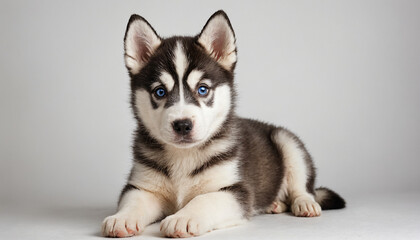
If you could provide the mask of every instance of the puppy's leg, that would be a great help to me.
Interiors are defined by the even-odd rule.
[[[102,226],[102,235],[109,237],[127,237],[140,234],[144,229],[148,225],[159,219],[162,215],[163,204],[160,199],[153,194],[144,190],[140,190],[131,185],[128,184],[125,189],[129,189],[122,193],[117,213],[104,219]]]
[[[321,213],[321,208],[314,198],[314,190],[313,186],[314,184],[315,172],[311,158],[301,141],[292,133],[284,129],[276,129],[273,133],[272,138],[281,152],[285,169],[285,174],[279,194],[281,201],[289,201],[291,210],[295,216],[306,217],[310,217],[319,216]]]
[[[249,205],[247,193],[242,187],[234,185],[230,187],[224,188],[217,192],[213,192],[199,195],[194,198],[183,208],[176,213],[165,218],[161,223],[161,231],[165,236],[172,237],[186,237],[197,236],[215,229],[218,229],[232,226],[240,224],[246,221],[246,217]]]

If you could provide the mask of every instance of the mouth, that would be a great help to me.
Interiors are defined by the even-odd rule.
[[[177,138],[174,142],[176,144],[189,144],[197,142],[192,139],[188,137],[179,137],[181,138]]]
[[[200,143],[200,141],[198,140],[194,140],[189,137],[178,137],[178,138],[174,140],[176,141],[172,141],[172,145],[173,145],[180,148],[189,148],[194,146]]]

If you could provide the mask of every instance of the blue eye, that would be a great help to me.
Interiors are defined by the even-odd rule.
[[[198,89],[198,94],[202,96],[204,96],[208,94],[209,90],[206,86],[200,86]]]
[[[166,94],[166,92],[164,88],[160,87],[158,88],[154,91],[154,92],[156,96],[156,97],[161,98],[165,96]]]

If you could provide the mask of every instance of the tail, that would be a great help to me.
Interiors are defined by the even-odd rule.
[[[320,187],[320,188],[315,189],[315,201],[319,203],[322,209],[322,210],[335,209],[340,209],[345,207],[346,203],[344,199],[335,192],[329,189],[324,187]]]

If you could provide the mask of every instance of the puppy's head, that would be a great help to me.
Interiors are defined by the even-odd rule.
[[[222,11],[218,11],[210,17],[199,35],[192,37],[173,37],[165,39],[160,37],[145,19],[137,15],[132,15],[129,21],[124,39],[125,49],[125,63],[131,77],[132,105],[136,118],[140,124],[146,128],[152,137],[163,143],[182,148],[192,147],[203,143],[220,130],[232,111],[234,99],[233,84],[233,72],[236,61],[236,53],[235,36],[227,15]]]

